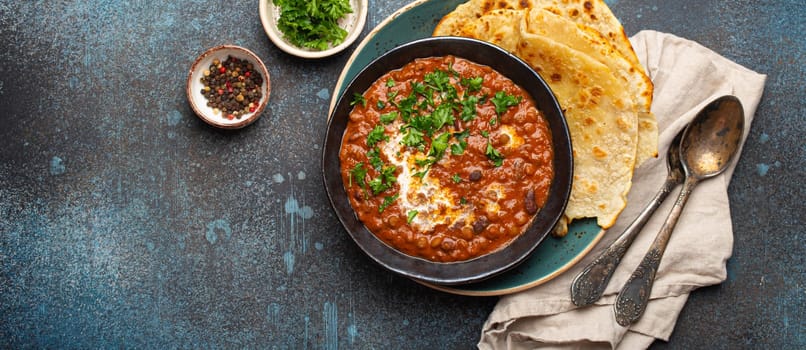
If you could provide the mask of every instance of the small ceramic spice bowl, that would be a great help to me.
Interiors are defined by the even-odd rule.
[[[225,129],[236,129],[244,127],[252,123],[258,119],[268,103],[270,92],[270,76],[264,64],[256,54],[245,48],[233,45],[222,45],[207,50],[196,59],[190,69],[187,82],[187,96],[190,104],[195,113],[204,121],[213,126]]]
[[[278,28],[278,24],[281,14],[282,9],[271,0],[260,0],[259,5],[259,12],[262,25],[267,35],[276,46],[285,52],[300,57],[310,59],[314,59],[326,57],[334,55],[342,51],[351,45],[360,35],[365,25],[368,11],[368,0],[349,0],[352,12],[347,14],[338,21],[338,25],[347,32],[347,36],[342,42],[335,46],[331,46],[324,50],[317,50],[296,46],[284,38],[284,33]]]

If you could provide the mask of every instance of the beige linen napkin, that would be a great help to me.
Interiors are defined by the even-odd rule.
[[[569,349],[608,348],[629,349],[646,348],[656,339],[668,340],[678,316],[692,289],[720,283],[726,279],[726,262],[732,252],[733,240],[727,188],[736,162],[722,175],[700,183],[691,196],[676,227],[659,268],[649,304],[642,318],[627,329],[616,324],[613,308],[616,295],[644,255],[670,210],[680,188],[675,190],[650,219],[621,262],[602,298],[594,305],[578,308],[571,303],[570,284],[579,271],[627,227],[659,189],[666,176],[665,153],[671,140],[697,113],[705,104],[720,96],[729,94],[737,96],[743,104],[746,122],[745,139],[762,93],[766,76],[751,71],[694,42],[668,34],[652,31],[642,31],[630,39],[655,86],[652,110],[658,119],[659,137],[659,157],[646,162],[636,169],[632,188],[628,196],[628,204],[617,222],[590,254],[578,264],[552,281],[529,290],[501,298],[483,327],[479,349],[525,349],[546,348]]]

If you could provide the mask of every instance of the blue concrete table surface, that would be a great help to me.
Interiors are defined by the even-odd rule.
[[[0,0],[0,317],[0,348],[70,348],[467,349],[475,347],[482,325],[498,298],[457,296],[433,290],[387,272],[362,255],[340,225],[328,203],[321,178],[320,157],[328,104],[336,80],[354,46],[340,56],[308,61],[285,54],[273,45],[261,28],[256,1],[136,1],[91,0],[27,1]],[[649,28],[695,40],[748,68],[768,75],[766,90],[730,188],[735,244],[725,283],[693,292],[668,343],[656,342],[652,347],[681,349],[806,348],[806,301],[803,232],[806,99],[804,65],[806,23],[802,1],[649,1],[607,0],[629,34]],[[267,63],[272,83],[271,103],[259,122],[239,131],[222,131],[207,126],[193,114],[185,98],[185,81],[191,61],[207,48],[227,43],[249,47]],[[408,1],[371,1],[367,26],[362,35]]]

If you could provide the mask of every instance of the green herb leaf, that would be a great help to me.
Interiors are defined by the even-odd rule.
[[[390,88],[395,86],[396,82],[392,78],[388,78],[386,82],[386,87],[388,87]]]
[[[354,93],[353,95],[353,99],[350,103],[350,106],[353,106],[359,104],[364,107],[366,107],[367,102],[364,96],[358,93]]]
[[[376,108],[379,110],[381,110],[385,108],[386,107],[386,103],[385,105],[384,101],[378,100],[376,104]]]
[[[482,87],[483,79],[482,77],[475,77],[471,78],[462,78],[460,82],[467,90],[469,92],[475,92],[480,91]]]
[[[412,94],[407,97],[399,101],[397,107],[401,115],[402,120],[406,123],[409,123],[411,116],[415,114],[415,110],[414,107],[417,102],[417,98],[415,94]]]
[[[504,158],[502,154],[497,150],[493,148],[492,144],[488,142],[485,153],[489,159],[493,162],[496,167],[498,167],[502,166]]]
[[[480,99],[476,96],[466,96],[461,102],[461,107],[460,118],[465,122],[473,120],[476,116],[476,105],[479,104]]]
[[[490,101],[495,105],[495,110],[498,115],[500,115],[506,111],[509,107],[516,106],[520,102],[521,98],[519,97],[516,98],[514,95],[510,95],[503,91],[498,91],[495,95]]]
[[[391,188],[393,184],[398,180],[394,174],[397,168],[393,164],[382,168],[380,176],[370,180],[369,185],[374,195],[376,195]]]
[[[374,147],[377,143],[381,141],[385,141],[390,140],[388,136],[384,134],[385,129],[382,125],[378,125],[367,135],[367,145],[370,147]]]
[[[381,158],[380,157],[380,152],[378,148],[373,148],[367,152],[367,156],[369,159],[369,161],[373,168],[380,170],[384,164]]]
[[[362,162],[358,162],[350,172],[349,183],[349,187],[352,187],[352,182],[354,178],[359,187],[364,188],[366,187],[365,178],[368,170],[364,168],[364,164]]]
[[[416,94],[422,95],[426,95],[427,91],[426,90],[426,86],[420,82],[414,81],[412,82],[411,83],[412,91]]]
[[[418,147],[424,144],[424,137],[423,139],[424,134],[418,130],[412,128],[408,128],[406,133],[403,138],[401,142],[404,145],[410,147]]]
[[[283,33],[285,39],[297,46],[319,50],[323,50],[343,42],[347,35],[347,31],[338,26],[338,20],[342,18],[345,14],[353,12],[349,0],[325,0],[311,1],[287,0],[273,0],[274,4],[280,7],[280,16],[277,22],[278,29]]]
[[[453,134],[454,138],[455,138],[460,142],[451,144],[451,151],[452,155],[462,155],[467,148],[468,144],[466,140],[469,135],[469,130],[465,130],[462,132]]]
[[[429,156],[434,158],[438,160],[443,157],[445,150],[449,147],[448,142],[450,138],[451,134],[449,133],[444,133],[431,140],[431,147],[429,152]]]
[[[452,124],[454,122],[454,118],[453,114],[452,107],[448,104],[443,103],[436,108],[431,115],[432,123],[432,127],[435,131],[440,129],[446,125]]]
[[[451,144],[451,154],[454,155],[462,155],[467,147],[467,143],[465,141],[461,141],[457,144]]]
[[[459,174],[455,174],[452,176],[452,180],[456,183],[460,183],[462,180]]]
[[[393,122],[398,116],[399,115],[397,111],[393,111],[388,113],[382,114],[380,116],[380,121],[384,124],[389,124]]]
[[[429,85],[434,89],[441,92],[444,92],[454,87],[450,83],[450,77],[448,73],[444,71],[438,69],[434,71],[425,75],[423,79],[425,83]]]
[[[400,194],[396,194],[394,195],[385,197],[382,203],[379,207],[379,213],[381,213],[388,207],[396,200],[398,199],[399,195]]]
[[[416,210],[410,210],[407,214],[407,224],[410,224],[413,220],[418,214],[418,211]]]

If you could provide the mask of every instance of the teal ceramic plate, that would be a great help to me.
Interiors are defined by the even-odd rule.
[[[593,219],[574,221],[569,227],[569,234],[563,238],[547,237],[529,258],[515,268],[485,281],[470,284],[446,286],[419,282],[432,288],[450,293],[475,296],[489,296],[510,294],[542,284],[556,277],[571,267],[583,258],[603,236],[604,232]],[[367,65],[375,58],[401,44],[417,39],[429,37],[440,19],[466,0],[418,0],[400,9],[375,27],[357,47],[345,66],[336,84],[330,106],[332,110],[347,84]]]

